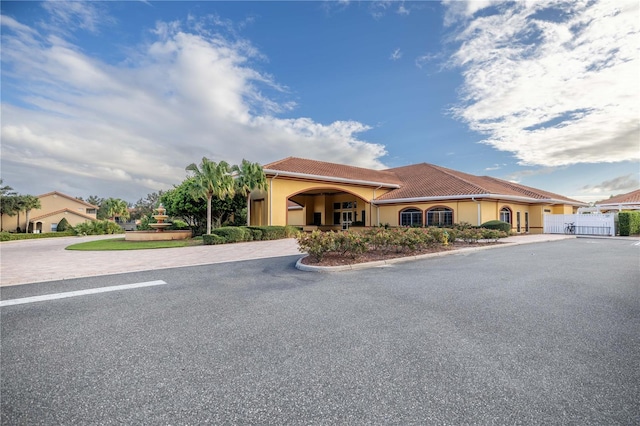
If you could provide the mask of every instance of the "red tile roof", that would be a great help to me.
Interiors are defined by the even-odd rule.
[[[482,195],[513,197],[537,200],[551,200],[581,205],[587,204],[557,194],[487,176],[477,176],[430,164],[422,163],[401,167],[383,170],[375,170],[293,157],[284,159],[264,166],[265,172],[272,175],[279,172],[318,176],[324,177],[328,179],[335,178],[346,179],[355,181],[378,182],[398,186],[389,192],[378,197],[378,201],[395,201],[400,202],[404,199],[429,198],[445,199],[451,197]]]
[[[335,178],[376,183],[383,183],[390,186],[396,186],[402,183],[393,172],[375,170],[341,164],[318,161],[294,157],[290,157],[262,166],[267,174],[275,174],[270,172],[281,172],[324,177],[330,180]]]
[[[627,193],[618,195],[605,200],[600,201],[595,204],[598,205],[623,204],[640,204],[640,189]]]

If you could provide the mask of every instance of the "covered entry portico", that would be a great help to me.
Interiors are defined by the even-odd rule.
[[[291,196],[287,199],[302,207],[301,211],[294,213],[292,209],[288,209],[287,224],[301,226],[308,228],[317,227],[323,229],[344,229],[354,225],[369,226],[371,214],[371,203],[356,194],[350,192],[340,191],[335,188],[326,187],[309,190]]]

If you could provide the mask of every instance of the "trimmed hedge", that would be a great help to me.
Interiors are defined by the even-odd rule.
[[[636,211],[629,211],[627,212],[621,212],[618,214],[619,230],[619,234],[622,236],[628,236],[638,234],[640,233],[640,212]]]
[[[228,243],[240,242],[245,241],[249,241],[252,239],[252,235],[250,231],[243,227],[220,227],[222,228],[213,229],[211,234],[217,235],[221,237]]]
[[[212,234],[207,235],[203,235],[203,241],[204,245],[231,243],[247,241],[274,240],[295,237],[300,232],[298,228],[291,226],[229,226],[218,228],[212,230]]]
[[[494,220],[483,223],[481,226],[481,228],[498,230],[503,231],[509,233],[511,230],[511,224],[503,221],[497,220]]]
[[[26,240],[33,239],[52,238],[73,236],[77,235],[72,231],[59,232],[41,233],[36,234],[32,233],[12,233],[4,231],[0,233],[0,241],[5,241]]]
[[[226,242],[225,238],[215,234],[206,234],[202,235],[203,245],[210,245],[225,244]]]

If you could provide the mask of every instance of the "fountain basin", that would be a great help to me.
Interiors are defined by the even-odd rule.
[[[137,231],[127,232],[125,235],[125,241],[158,241],[179,240],[191,238],[192,234],[191,230],[165,230],[161,232],[155,231]]]

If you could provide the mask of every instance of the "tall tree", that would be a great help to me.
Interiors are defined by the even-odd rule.
[[[29,228],[30,212],[33,209],[37,209],[41,208],[40,198],[39,200],[36,196],[30,195],[22,196],[21,208],[25,211],[26,219],[26,224],[24,232],[27,233]]]
[[[18,202],[17,201],[17,195],[13,188],[7,185],[2,185],[4,180],[0,179],[0,231],[3,231],[2,215],[6,214],[9,216],[14,216],[17,212],[16,210]]]
[[[268,188],[268,184],[266,176],[262,168],[259,163],[252,163],[244,159],[243,159],[240,165],[234,165],[232,169],[236,174],[236,178],[235,182],[237,191],[247,197],[247,225],[250,225],[250,208],[251,192],[255,190],[265,190]]]
[[[99,207],[105,200],[104,198],[99,197],[96,195],[92,195],[88,197],[86,201],[88,203]]]
[[[193,184],[191,191],[194,197],[207,199],[207,234],[211,234],[211,205],[213,196],[220,199],[230,196],[231,197],[235,195],[234,180],[230,173],[230,165],[224,161],[217,163],[204,157],[199,167],[194,163],[187,166],[186,170],[192,172],[194,177]]]
[[[115,217],[129,218],[128,206],[127,202],[121,199],[109,198],[103,201],[98,212],[98,218],[108,218],[115,222]]]

